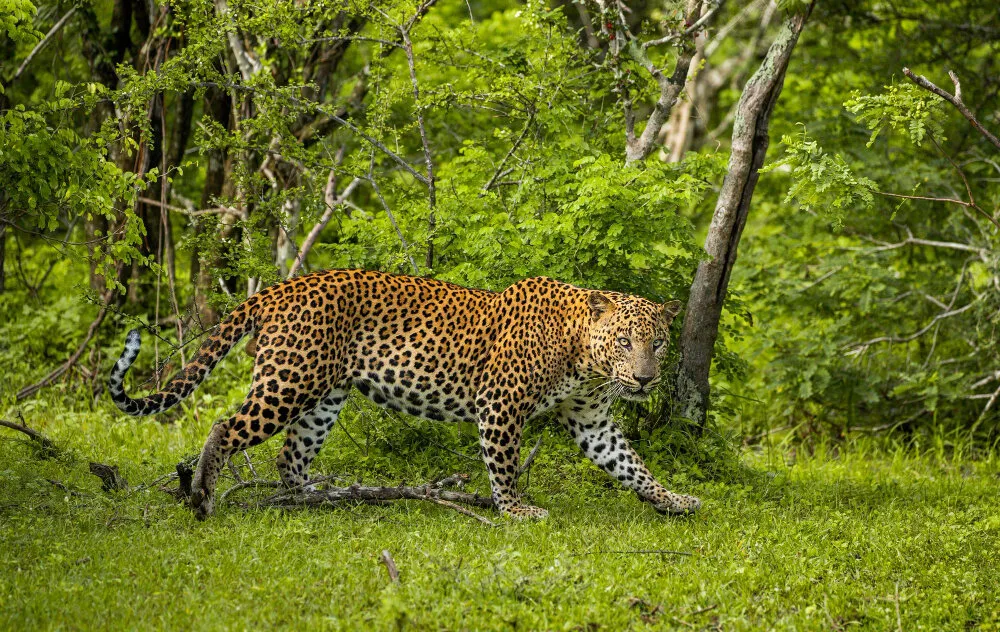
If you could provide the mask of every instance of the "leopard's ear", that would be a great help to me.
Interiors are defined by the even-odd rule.
[[[598,291],[592,291],[588,299],[588,303],[591,313],[592,320],[596,321],[607,311],[613,306],[613,302],[605,295]]]
[[[665,320],[670,321],[681,311],[682,303],[677,300],[672,300],[664,303],[661,307],[660,313]]]

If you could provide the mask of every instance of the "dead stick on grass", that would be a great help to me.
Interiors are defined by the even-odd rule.
[[[0,426],[6,427],[20,432],[28,436],[34,441],[38,442],[45,450],[52,452],[57,451],[57,446],[52,440],[24,424],[17,424],[6,420],[0,419]]]
[[[397,584],[400,582],[398,569],[389,551],[384,549],[381,554],[381,560],[386,567],[391,581]]]
[[[264,506],[289,508],[294,507],[329,506],[344,501],[358,501],[370,504],[381,504],[397,500],[422,500],[451,509],[489,526],[497,526],[493,521],[461,505],[489,508],[495,507],[492,498],[446,488],[464,486],[470,477],[465,474],[454,474],[439,480],[416,486],[363,486],[355,484],[348,487],[329,487],[322,490],[312,489],[313,485],[339,478],[335,476],[317,477],[304,486],[283,490],[266,498],[258,504]],[[250,480],[242,479],[219,495],[220,505],[233,493],[247,488],[282,488],[283,482],[255,478]],[[190,466],[183,462],[177,465],[179,489],[159,488],[164,491],[179,498],[190,497],[191,473]]]
[[[465,492],[444,489],[445,485],[466,480],[460,475],[455,475],[438,482],[415,486],[363,486],[355,484],[348,487],[334,487],[321,490],[311,490],[305,489],[279,493],[264,500],[262,504],[269,506],[284,507],[307,506],[323,506],[351,500],[374,504],[379,504],[396,500],[423,500],[458,511],[464,515],[474,517],[484,524],[495,526],[490,520],[458,505],[467,505],[486,508],[495,506],[491,498]]]
[[[427,500],[439,505],[452,509],[460,513],[474,518],[480,522],[488,526],[495,527],[495,523],[484,517],[455,503],[437,498],[428,497]]]

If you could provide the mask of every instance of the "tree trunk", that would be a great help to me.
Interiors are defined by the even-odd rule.
[[[191,256],[191,278],[194,283],[194,304],[201,326],[206,327],[214,325],[219,319],[219,312],[209,301],[209,297],[214,291],[215,278],[212,272],[213,265],[218,263],[210,259],[218,256],[218,249],[210,249],[208,253],[202,251],[200,237],[211,224],[203,220],[196,223],[196,246]],[[227,158],[225,149],[211,149],[206,152],[207,160],[204,183],[200,204],[202,209],[212,206],[216,198],[222,194],[224,185],[227,179]],[[230,129],[231,99],[225,91],[212,88],[206,94],[205,113],[225,128]]]
[[[803,27],[812,9],[812,2],[804,11],[792,15],[784,23],[760,67],[747,84],[738,103],[733,129],[731,154],[727,174],[722,185],[706,240],[705,249],[709,257],[699,265],[692,285],[680,341],[681,359],[675,379],[672,411],[665,408],[661,415],[661,423],[672,417],[680,417],[693,421],[699,430],[705,425],[709,403],[709,372],[723,305],[727,292],[731,271],[736,261],[738,244],[747,219],[752,196],[769,143],[768,125],[775,104],[780,94],[790,57]]]
[[[6,236],[6,225],[0,225],[0,295],[5,292],[6,277],[5,276],[5,258]]]
[[[83,7],[79,14],[83,27],[82,52],[90,67],[93,77],[110,90],[117,89],[119,80],[114,66],[123,61],[133,46],[130,35],[133,16],[133,2],[129,0],[115,0],[108,29],[102,32],[93,7]],[[84,231],[88,250],[89,272],[89,285],[94,291],[105,292],[106,280],[98,271],[97,261],[102,254],[102,247],[96,242],[107,238],[113,226],[106,216],[92,215],[84,218]],[[100,129],[106,119],[116,116],[114,107],[110,100],[101,100],[96,103],[94,113],[85,127],[88,136]],[[108,160],[123,167],[121,147],[116,143],[109,150]],[[116,206],[120,206],[120,201],[116,201]]]

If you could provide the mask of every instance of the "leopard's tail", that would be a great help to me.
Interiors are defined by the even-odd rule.
[[[138,399],[131,398],[125,393],[123,382],[126,374],[138,355],[141,345],[141,336],[138,329],[133,329],[127,334],[125,347],[122,354],[113,368],[109,378],[109,391],[114,402],[122,411],[131,416],[143,416],[156,414],[168,410],[190,395],[237,342],[253,330],[255,326],[252,310],[253,305],[249,301],[242,304],[221,322],[214,333],[203,342],[196,355],[161,391]]]

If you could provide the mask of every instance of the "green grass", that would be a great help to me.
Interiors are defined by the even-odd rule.
[[[998,549],[1000,542],[1000,467],[995,459],[959,462],[898,452],[846,451],[834,459],[815,455],[788,466],[780,453],[746,454],[744,473],[697,484],[685,473],[671,483],[703,498],[705,510],[690,518],[665,518],[612,484],[572,449],[564,435],[536,426],[525,440],[529,446],[540,433],[546,441],[530,477],[530,500],[551,510],[549,520],[489,527],[444,508],[418,502],[298,512],[224,505],[209,521],[198,523],[187,509],[159,490],[109,496],[87,471],[87,459],[118,464],[131,483],[151,480],[200,448],[210,422],[204,409],[199,423],[188,410],[171,425],[125,419],[105,408],[71,415],[42,404],[25,415],[29,424],[56,440],[64,452],[51,459],[13,432],[0,428],[0,629],[359,629],[691,629],[897,629],[897,615],[903,629],[1000,630]],[[475,473],[482,490],[481,466],[447,451],[473,450],[472,432],[441,424],[391,422],[354,407],[347,424],[354,442],[339,428],[317,464],[318,472],[338,472],[369,482],[419,481],[460,469]],[[401,572],[401,583],[392,585],[378,556],[389,549]],[[275,440],[256,449],[255,462],[266,463],[281,445]],[[690,555],[625,552],[655,549],[686,552]]]

